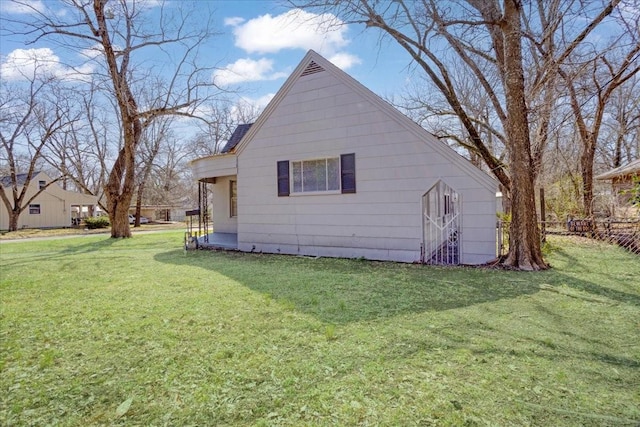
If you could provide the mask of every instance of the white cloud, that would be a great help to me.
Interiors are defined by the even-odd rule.
[[[103,55],[104,49],[102,45],[100,44],[94,44],[94,45],[88,48],[80,50],[80,55],[90,60],[95,59]],[[117,50],[117,47],[113,47],[116,48]]]
[[[43,0],[34,0],[22,3],[12,2],[6,1],[2,0],[4,1],[0,1],[0,12],[8,14],[30,14],[41,13],[45,11],[45,6]]]
[[[216,71],[213,76],[215,84],[222,86],[245,82],[268,80],[273,80],[287,76],[287,74],[282,72],[273,72],[273,61],[266,58],[255,60],[246,58],[240,59],[229,65],[224,69]]]
[[[273,98],[276,93],[269,93],[258,98],[242,97],[239,98],[236,104],[231,107],[230,113],[234,120],[239,123],[245,122],[253,116],[253,121],[261,114],[264,109]]]
[[[224,25],[227,26],[231,26],[235,27],[244,22],[245,22],[245,19],[241,17],[229,17],[224,19]]]
[[[285,49],[301,49],[306,50],[313,49],[324,55],[330,55],[334,54],[347,45],[348,41],[345,37],[347,27],[338,18],[331,14],[323,14],[319,15],[296,9],[277,16],[266,14],[237,25],[233,31],[236,39],[235,45],[249,53],[275,53]]]
[[[51,49],[47,48],[41,48],[37,49],[17,49],[8,54],[4,59],[0,65],[0,74],[4,80],[14,80],[31,79],[35,74],[48,75],[55,75],[62,70],[59,57],[55,55]]]
[[[357,56],[346,53],[338,53],[327,59],[341,69],[345,70],[356,64],[360,64],[361,60]]]
[[[32,79],[36,76],[50,76],[65,80],[86,81],[93,70],[91,65],[86,64],[74,69],[63,64],[58,56],[49,48],[38,48],[36,49],[16,49],[7,55],[0,64],[0,76],[6,80],[28,80]]]
[[[253,107],[260,111],[262,111],[268,104],[272,100],[276,93],[269,93],[265,95],[258,98],[251,98],[245,97],[241,98],[239,104],[245,104]]]
[[[134,3],[139,7],[150,8],[159,7],[163,6],[164,3],[160,0],[138,0]],[[130,4],[134,4],[133,2]]]

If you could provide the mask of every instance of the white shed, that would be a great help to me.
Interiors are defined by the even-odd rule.
[[[245,251],[337,257],[362,257],[367,259],[446,264],[481,264],[496,258],[496,181],[316,52],[310,50],[254,124],[240,127],[220,154],[193,160],[191,165],[197,180],[210,183],[213,201],[212,221],[215,233],[208,239],[215,246],[215,234],[233,235],[239,250]]]

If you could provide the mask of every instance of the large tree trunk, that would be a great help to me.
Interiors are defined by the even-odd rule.
[[[593,134],[589,133],[580,159],[583,193],[583,216],[590,219],[593,215],[593,166],[594,162],[596,145]]]
[[[128,125],[123,126],[125,129],[125,137],[124,148],[121,149],[109,177],[105,190],[111,225],[111,237],[116,238],[126,238],[131,237],[131,232],[128,219],[128,214],[134,191],[135,177],[134,173],[135,161],[135,155],[134,151],[141,134],[141,127],[138,121],[134,121]]]
[[[9,213],[9,218],[8,231],[17,231],[18,227],[18,222],[21,212],[21,211],[10,210],[8,213]]]
[[[109,216],[111,224],[111,238],[126,238],[131,237],[131,232],[128,220],[129,205],[124,198],[118,198],[121,200],[115,200],[114,208],[113,206],[109,212]]]
[[[134,190],[135,178],[135,151],[142,134],[142,125],[138,112],[137,104],[126,78],[130,52],[126,51],[121,54],[120,63],[118,63],[116,52],[109,37],[109,33],[104,9],[108,0],[94,0],[94,10],[98,24],[97,35],[100,36],[106,60],[117,101],[123,130],[123,146],[114,165],[105,188],[111,226],[111,237],[116,238],[127,238],[132,236],[128,220],[128,214]]]
[[[548,268],[542,257],[540,237],[535,206],[534,167],[532,159],[527,110],[525,99],[524,73],[522,63],[520,21],[521,3],[517,0],[504,0],[504,16],[502,24],[504,37],[504,74],[508,117],[506,133],[509,144],[512,216],[509,238],[509,252],[505,261],[505,265],[525,270],[539,270]]]

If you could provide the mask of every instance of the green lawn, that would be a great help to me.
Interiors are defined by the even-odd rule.
[[[443,425],[636,426],[640,421],[640,258],[615,247],[587,241],[553,239],[548,259],[554,268],[541,274],[464,268],[441,268],[361,261],[199,251],[184,253],[181,232],[166,232],[119,240],[98,236],[0,244],[0,425],[212,425],[303,426],[366,425],[413,426]]]

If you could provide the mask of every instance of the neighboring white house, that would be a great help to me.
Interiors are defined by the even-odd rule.
[[[71,226],[74,219],[88,216],[90,212],[94,211],[97,204],[97,197],[90,195],[65,190],[56,183],[50,185],[32,201],[19,217],[18,228],[54,228]],[[35,172],[31,180],[23,201],[27,201],[42,188],[53,180],[43,172]],[[0,201],[0,230],[7,230],[9,226],[9,215],[5,204]],[[0,178],[0,183],[11,202],[13,202],[10,176]],[[22,191],[26,178],[26,174],[18,174],[17,179],[19,186],[18,191]]]
[[[220,154],[197,159],[190,162],[196,179],[209,183],[213,201],[212,220],[215,233],[210,237],[214,243],[217,232],[237,235],[237,249],[244,251],[338,257],[363,257],[367,259],[448,264],[481,264],[496,258],[496,181],[320,55],[310,50],[254,124],[240,127]]]

